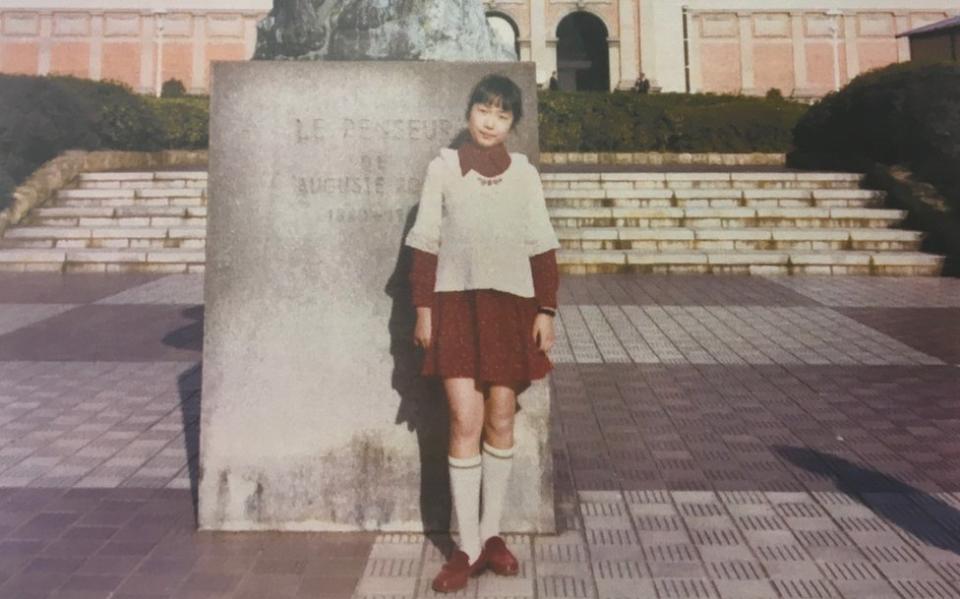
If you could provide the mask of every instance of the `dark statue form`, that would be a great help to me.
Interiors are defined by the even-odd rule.
[[[275,0],[273,11],[259,24],[255,60],[424,60],[510,61],[517,60],[513,49],[503,44],[489,26],[480,0]]]

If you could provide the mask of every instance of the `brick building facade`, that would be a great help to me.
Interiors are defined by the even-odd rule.
[[[761,94],[776,87],[786,96],[815,97],[828,92],[864,70],[910,59],[909,41],[898,34],[960,13],[956,0],[833,0],[828,2],[809,0],[485,0],[486,11],[496,31],[518,50],[520,59],[536,61],[538,81],[543,85],[555,71],[563,89],[628,89],[643,72],[655,88],[667,91],[705,91]],[[269,12],[273,0],[0,0],[0,72],[38,74],[65,73],[87,78],[121,80],[143,93],[154,93],[165,79],[178,78],[191,93],[207,92],[211,60],[244,60],[252,56],[256,41],[256,23]]]

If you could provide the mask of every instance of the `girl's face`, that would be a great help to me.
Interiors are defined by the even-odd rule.
[[[483,147],[490,147],[504,142],[509,134],[513,120],[513,114],[509,111],[505,111],[499,106],[477,103],[472,106],[468,122],[468,129],[475,143]]]

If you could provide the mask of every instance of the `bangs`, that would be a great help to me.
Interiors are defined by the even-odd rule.
[[[523,114],[521,90],[512,80],[504,76],[495,74],[484,77],[472,90],[467,107],[467,116],[468,120],[470,110],[474,104],[489,105],[498,107],[503,111],[512,113],[515,122],[519,121]]]
[[[477,103],[499,108],[505,111],[513,112],[506,104],[504,101],[503,96],[491,91],[484,91],[481,101]]]

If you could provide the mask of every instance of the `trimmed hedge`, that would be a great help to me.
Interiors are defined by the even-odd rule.
[[[675,152],[786,152],[791,148],[793,127],[810,106],[781,99],[711,94],[683,94],[675,93],[644,95],[625,92],[574,92],[540,91],[539,98],[540,150],[560,152],[639,152],[652,151]]]
[[[101,149],[146,151],[205,148],[208,144],[209,97],[195,96],[159,98],[135,94],[126,84],[93,81],[66,76],[38,77],[0,74],[0,209],[14,188],[40,165],[68,149]],[[809,106],[775,97],[763,98],[710,94],[654,94],[540,91],[538,95],[541,148],[545,151],[568,152],[786,152],[791,146],[791,130]]]
[[[69,149],[94,150],[98,149],[144,151],[204,148],[207,144],[207,98],[193,98],[157,99],[136,94],[127,85],[111,82],[99,82],[67,76],[53,76],[43,77],[0,74],[0,209],[4,208],[15,187],[45,162]]]
[[[164,149],[207,149],[209,136],[209,96],[184,96],[167,98],[144,97],[159,123],[159,145]]]
[[[788,164],[804,168],[868,171],[876,164],[906,164],[919,179],[934,184],[944,196],[955,215],[960,213],[960,73],[960,65],[953,63],[901,63],[868,72],[855,78],[844,88],[823,98],[799,121],[794,133],[796,150],[788,155]]]

